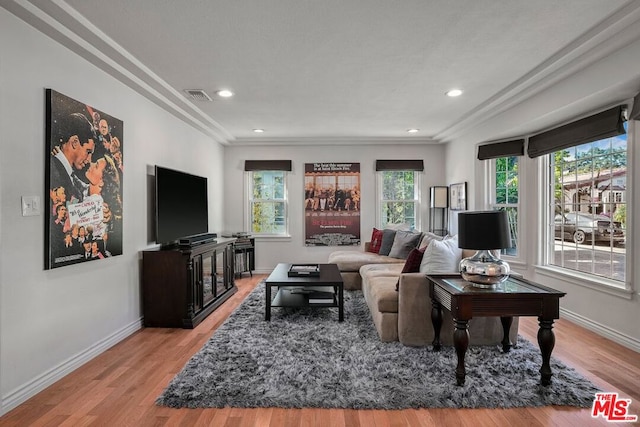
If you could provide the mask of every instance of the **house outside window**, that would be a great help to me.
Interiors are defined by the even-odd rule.
[[[511,247],[500,250],[502,255],[518,257],[518,246],[519,224],[518,220],[520,187],[519,182],[519,156],[510,156],[508,157],[502,157],[492,160],[492,183],[490,201],[490,208],[493,210],[502,210],[507,211],[511,236]]]
[[[378,211],[380,216],[379,224],[381,228],[394,224],[407,224],[413,229],[420,229],[420,223],[419,219],[420,205],[419,171],[409,170],[385,170],[378,172],[379,204]]]
[[[626,196],[629,190],[627,179],[627,133],[620,135],[557,151],[549,155],[549,166],[551,210],[549,214],[549,237],[547,259],[548,264],[624,283],[626,267],[627,223],[627,209]]]
[[[286,171],[278,170],[274,171],[264,170],[247,171],[248,179],[248,220],[250,233],[257,236],[280,235],[288,235],[287,195],[286,180]]]

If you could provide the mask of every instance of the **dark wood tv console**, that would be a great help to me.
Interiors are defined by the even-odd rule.
[[[144,325],[148,327],[170,327],[193,328],[238,290],[234,282],[234,238],[220,238],[216,241],[185,247],[181,246],[143,251],[142,256],[142,294]]]

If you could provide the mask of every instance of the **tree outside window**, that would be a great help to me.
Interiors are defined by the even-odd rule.
[[[515,156],[496,158],[494,162],[493,187],[494,188],[491,205],[494,210],[502,210],[507,211],[511,236],[511,247],[500,250],[503,255],[514,256],[518,255],[517,247],[518,245],[518,218],[519,196],[519,157]]]
[[[287,221],[285,171],[254,171],[249,173],[250,194],[249,203],[249,221],[251,228],[251,233],[257,235],[282,235],[287,233]]]
[[[412,228],[419,228],[419,189],[417,175],[416,171],[395,171],[380,171],[381,187],[380,208],[381,227],[383,228],[388,225],[404,223],[409,225]]]
[[[623,134],[563,150],[550,154],[550,173],[552,177],[553,193],[553,209],[549,226],[551,234],[554,238],[548,262],[553,265],[624,282],[625,278],[627,223],[626,217],[627,173],[627,135]]]

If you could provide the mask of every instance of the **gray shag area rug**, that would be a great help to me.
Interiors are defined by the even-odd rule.
[[[503,354],[500,347],[469,347],[466,356],[466,383],[461,387],[455,385],[456,356],[453,347],[445,347],[439,352],[433,352],[431,347],[416,348],[404,346],[398,342],[384,343],[379,340],[361,291],[345,291],[345,322],[337,322],[337,309],[291,309],[273,308],[270,323],[264,320],[264,285],[260,284],[219,328],[199,352],[192,357],[183,369],[170,383],[155,403],[162,406],[195,408],[214,407],[352,408],[358,409],[453,408],[501,408],[555,405],[591,407],[597,388],[572,369],[552,357],[553,383],[547,387],[540,386],[541,358],[539,348],[521,337],[510,353]]]

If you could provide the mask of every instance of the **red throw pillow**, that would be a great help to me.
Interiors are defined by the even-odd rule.
[[[378,254],[382,243],[383,232],[384,231],[373,228],[371,239],[368,251],[374,253]]]
[[[419,272],[419,270],[421,263],[426,247],[421,249],[414,248],[408,255],[401,273],[408,273]],[[400,290],[399,289],[399,278],[396,284],[396,291]]]

